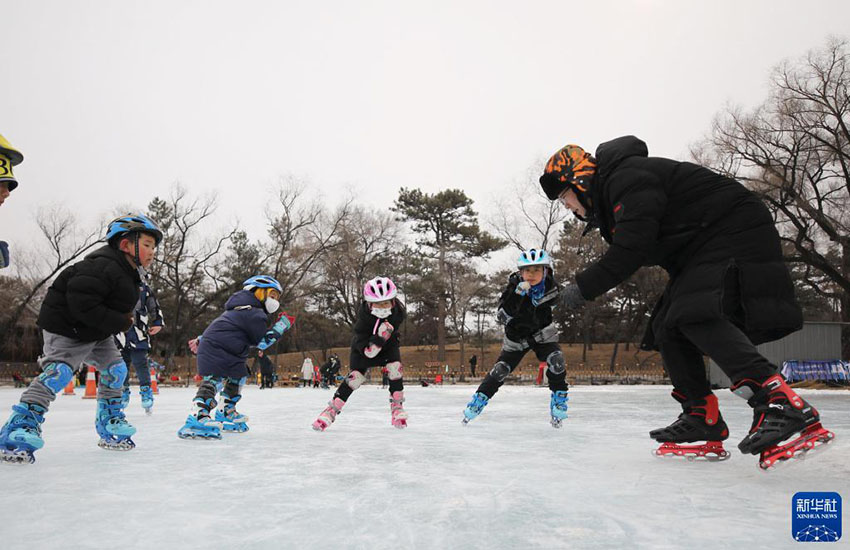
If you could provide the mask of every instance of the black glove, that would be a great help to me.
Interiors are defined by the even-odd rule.
[[[376,334],[374,334],[370,337],[369,342],[376,345],[380,347],[382,347],[386,344],[387,340]]]
[[[580,309],[587,301],[582,294],[577,284],[571,284],[564,287],[559,294],[559,301],[561,306],[570,311]]]
[[[508,325],[513,318],[513,317],[508,314],[503,308],[499,308],[497,314],[496,319],[498,323],[504,325]]]

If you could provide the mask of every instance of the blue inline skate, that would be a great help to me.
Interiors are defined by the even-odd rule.
[[[33,453],[45,444],[41,436],[41,426],[47,409],[35,404],[20,403],[12,407],[13,413],[0,431],[0,459],[4,462],[22,464],[36,462]]]
[[[98,398],[98,405],[95,426],[100,439],[98,446],[107,450],[128,451],[134,448],[135,444],[130,437],[136,433],[136,428],[128,423],[123,412],[123,398],[117,398]]]
[[[550,405],[551,417],[551,425],[555,428],[560,428],[562,425],[562,421],[568,417],[567,411],[568,391],[564,390],[565,391],[553,391],[551,395]]]
[[[464,426],[481,414],[484,408],[489,403],[489,397],[480,392],[476,392],[473,396],[471,401],[468,403],[466,408],[463,412],[464,416],[463,422]]]
[[[221,429],[226,432],[234,432],[239,433],[246,432],[250,429],[247,424],[249,417],[240,413],[233,407],[224,406],[223,410],[217,410],[216,412],[215,421],[221,423]]]
[[[222,426],[220,422],[214,421],[208,416],[199,418],[194,415],[188,415],[185,425],[178,430],[178,437],[182,439],[217,440],[222,439],[221,430]]]
[[[141,399],[141,404],[147,415],[151,415],[153,406],[154,400],[153,394],[151,386],[147,385],[145,386],[141,386],[139,391]]]

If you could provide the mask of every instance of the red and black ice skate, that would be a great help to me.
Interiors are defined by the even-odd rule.
[[[689,399],[683,394],[674,390],[671,395],[682,404],[683,411],[675,422],[668,427],[650,431],[650,437],[663,444],[652,452],[657,457],[683,457],[690,461],[701,459],[712,461],[727,460],[731,455],[724,449],[722,441],[728,438],[728,429],[720,414],[716,396],[710,393],[699,399]],[[705,440],[705,443],[686,445],[682,443],[693,443]]]
[[[733,386],[731,391],[748,400],[748,404],[754,408],[754,419],[749,434],[737,445],[743,454],[760,454],[759,467],[767,471],[779,463],[794,458],[802,458],[808,453],[832,441],[835,437],[834,433],[822,427],[817,410],[809,404],[791,389],[780,375],[775,375],[760,383],[749,379],[743,380]]]

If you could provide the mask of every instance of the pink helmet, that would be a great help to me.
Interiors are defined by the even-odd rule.
[[[388,277],[376,277],[366,282],[363,292],[364,298],[367,302],[380,302],[392,299],[397,295],[397,287]]]

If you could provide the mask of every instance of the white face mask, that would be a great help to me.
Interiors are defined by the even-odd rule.
[[[391,307],[387,308],[371,308],[371,313],[376,317],[382,319],[388,318],[392,312],[392,308]]]
[[[270,314],[275,312],[279,309],[280,305],[279,301],[273,298],[269,297],[265,301],[264,306],[265,310]]]

